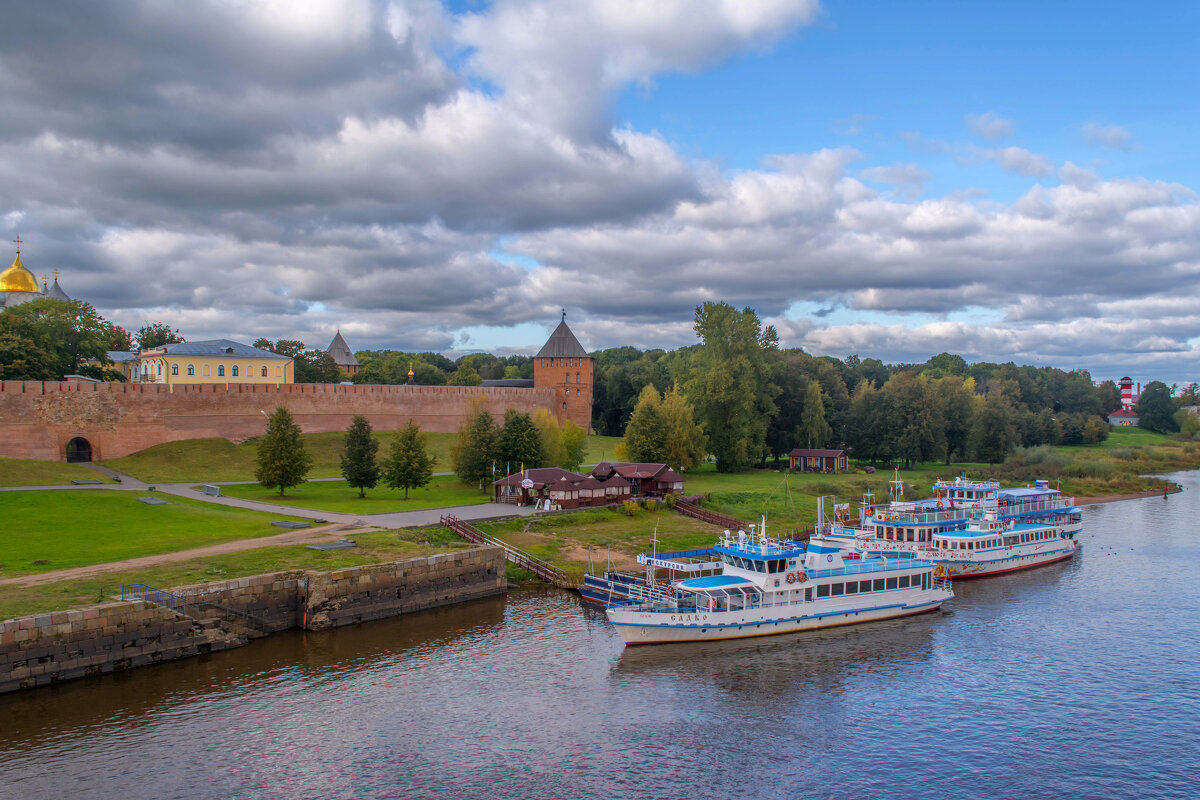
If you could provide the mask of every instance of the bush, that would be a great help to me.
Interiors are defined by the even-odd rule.
[[[673,509],[675,506],[679,498],[678,494],[672,493],[667,493],[662,500],[668,509]]]
[[[1039,466],[1051,470],[1059,470],[1067,466],[1068,459],[1060,455],[1052,446],[1040,445],[1034,447],[1024,448],[1018,447],[1008,459],[1006,463],[1017,464],[1023,464],[1029,466]]]
[[[1115,465],[1103,462],[1088,461],[1075,463],[1071,469],[1072,474],[1081,477],[1108,479],[1113,477],[1117,473],[1117,469]]]
[[[644,508],[648,511],[652,512],[656,510],[657,505],[657,501],[653,498],[645,498],[643,502]]]
[[[621,512],[628,516],[632,516],[639,511],[639,504],[634,500],[625,500],[621,505]]]
[[[1132,461],[1138,459],[1142,454],[1140,448],[1123,447],[1112,449],[1110,452],[1113,458],[1125,461]]]

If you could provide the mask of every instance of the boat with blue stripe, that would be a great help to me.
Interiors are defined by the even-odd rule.
[[[768,539],[764,529],[724,533],[711,551],[720,568],[717,572],[665,583],[660,596],[647,600],[633,599],[607,607],[606,614],[627,646],[674,642],[706,641],[773,635],[896,618],[934,611],[954,595],[949,582],[934,575],[934,563],[908,556],[902,558],[874,557],[845,560],[839,547],[813,543],[784,542]],[[639,556],[639,561],[658,560],[657,566],[671,568],[661,556]]]

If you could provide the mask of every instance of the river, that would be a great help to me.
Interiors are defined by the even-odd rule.
[[[540,589],[328,632],[289,632],[225,653],[0,697],[0,797],[11,798],[667,798],[1193,798],[1200,795],[1200,472],[1171,476],[1186,487],[1182,494],[1084,508],[1083,551],[1071,561],[1017,574],[961,583],[943,613],[829,631],[744,641],[625,649],[603,616],[568,592]]]

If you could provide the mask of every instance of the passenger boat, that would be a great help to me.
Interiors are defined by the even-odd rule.
[[[990,511],[981,518],[973,520],[963,529],[941,533],[926,546],[917,549],[913,557],[935,562],[944,576],[956,579],[983,577],[1035,567],[1064,560],[1074,555],[1079,546],[1073,534],[1052,525],[1006,521],[1001,521],[996,513]]]
[[[849,504],[835,505],[835,516],[825,532],[831,543],[839,543],[847,551],[868,552],[913,552],[928,548],[936,537],[966,529],[970,523],[989,514],[1004,523],[1045,525],[1072,539],[1082,528],[1082,515],[1074,500],[1049,487],[1047,481],[1038,481],[1032,486],[1002,489],[997,481],[974,481],[958,478],[953,481],[937,481],[934,485],[935,497],[908,502],[902,499],[902,482],[897,478],[891,482],[893,500],[885,504],[873,504],[868,495],[860,506],[857,520],[852,519]]]
[[[712,550],[719,559],[721,568],[717,573],[667,583],[660,598],[645,601],[635,600],[609,606],[605,612],[627,646],[658,643],[704,641],[772,635],[903,617],[933,611],[953,596],[949,581],[934,575],[935,564],[906,554],[903,558],[868,557],[846,562],[838,547],[770,540],[762,530],[756,533],[726,531]]]

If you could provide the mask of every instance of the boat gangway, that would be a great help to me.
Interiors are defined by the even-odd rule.
[[[443,515],[440,519],[441,524],[449,528],[461,537],[472,543],[492,545],[503,549],[508,561],[535,574],[540,580],[561,588],[577,589],[583,578],[582,573],[573,573],[563,570],[516,547],[484,532],[453,515]]]

